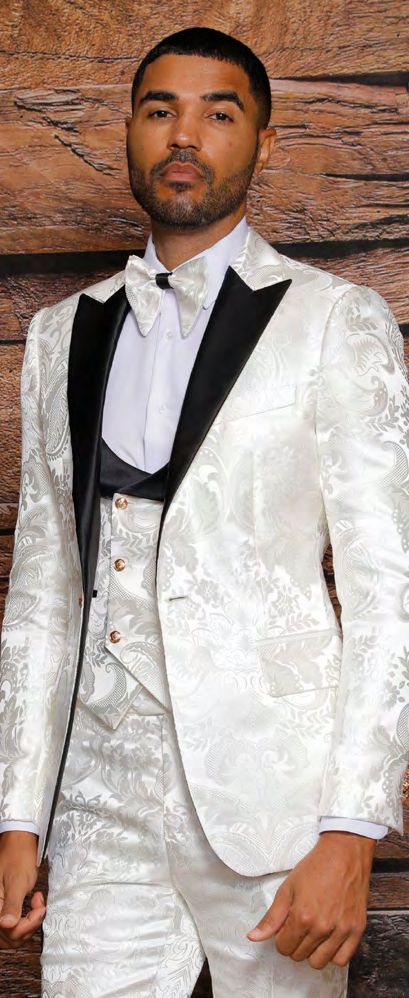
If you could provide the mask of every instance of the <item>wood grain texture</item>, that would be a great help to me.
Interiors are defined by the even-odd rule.
[[[2,451],[2,464],[0,482],[0,530],[8,529],[10,524],[8,520],[4,521],[1,517],[1,510],[4,505],[8,509],[11,503],[15,505],[18,495],[20,479],[20,408],[19,404],[21,368],[24,346],[18,342],[1,348],[0,362],[2,374],[2,385],[0,395],[0,436]]]
[[[369,919],[367,928],[361,944],[351,964],[348,998],[409,998],[409,914],[397,913],[372,915]]]
[[[15,952],[8,950],[0,953],[0,993],[3,998],[40,998],[40,962],[38,954],[21,949]]]
[[[409,855],[407,855],[408,870],[386,873],[377,873],[372,876],[369,903],[369,908],[372,912],[380,909],[383,911],[390,910],[409,909]]]
[[[409,230],[409,95],[406,87],[386,87],[331,83],[310,83],[273,79],[272,86],[274,105],[272,120],[278,134],[270,164],[254,184],[249,195],[249,218],[269,241],[290,242],[391,239],[407,238]],[[129,109],[129,86],[106,86],[49,90],[12,90],[3,94],[0,119],[0,147],[3,181],[0,197],[0,249],[1,253],[131,249],[145,240],[148,220],[131,195],[127,178],[124,117]]]
[[[128,253],[123,254],[80,254],[74,259],[69,260],[65,255],[37,257],[24,256],[10,258],[0,257],[0,349],[3,341],[25,340],[29,323],[36,311],[44,307],[50,306],[74,293],[84,290],[93,284],[123,269]],[[23,270],[18,264],[24,263]]]
[[[11,0],[2,12],[0,71],[0,84],[6,88],[21,83],[26,86],[60,85],[63,78],[70,85],[86,81],[119,83],[130,79],[140,59],[165,33],[195,24],[217,28],[235,35],[254,47],[267,66],[270,75],[308,77],[378,73],[407,73],[407,55],[409,40],[409,20],[405,15],[408,1],[372,0],[369,5],[357,0],[341,3],[337,0],[327,0],[326,5],[310,3],[306,6],[301,0],[275,0],[273,17],[271,5],[259,0],[226,0],[222,7],[216,0],[211,0],[205,5],[199,0],[173,1],[164,24],[163,8],[153,0],[144,0],[142,7],[129,0],[114,4],[108,0],[83,4],[55,0],[49,5],[40,5],[34,0]]]

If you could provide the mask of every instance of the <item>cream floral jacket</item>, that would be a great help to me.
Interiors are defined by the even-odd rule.
[[[200,820],[215,851],[232,868],[249,876],[288,868],[314,845],[321,814],[370,820],[402,830],[401,791],[409,746],[409,395],[401,332],[387,303],[377,292],[281,255],[250,228],[245,247],[229,271],[206,334],[208,345],[193,371],[173,448],[169,492],[164,505],[157,559],[157,598],[171,699],[186,776]],[[108,338],[124,301],[123,272],[34,315],[28,334],[22,378],[23,451],[20,501],[12,571],[3,632],[0,684],[0,816],[39,822],[41,859],[67,742],[79,675],[89,544],[74,480],[88,447],[87,429],[74,435],[67,391],[75,400],[75,370],[69,370],[73,324],[91,358],[98,358],[100,328]],[[343,610],[339,626],[322,576],[322,558],[331,540],[337,592]],[[89,405],[98,382],[89,362]]]

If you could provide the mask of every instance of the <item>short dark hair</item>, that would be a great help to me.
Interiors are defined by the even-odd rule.
[[[171,54],[200,56],[234,64],[240,66],[248,76],[251,92],[259,107],[259,127],[268,127],[271,111],[271,95],[268,75],[262,62],[247,45],[230,35],[212,28],[202,27],[191,27],[174,33],[164,38],[145,55],[134,76],[132,87],[131,104],[133,109],[136,94],[148,65],[163,55]]]

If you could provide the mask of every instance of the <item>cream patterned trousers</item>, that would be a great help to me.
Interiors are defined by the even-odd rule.
[[[49,890],[42,959],[42,998],[189,998],[206,955],[209,961],[214,998],[345,998],[347,970],[330,965],[323,971],[312,970],[306,960],[299,964],[277,953],[273,941],[252,944],[245,936],[271,903],[285,873],[252,878],[236,874],[217,857],[207,841],[197,817],[184,776],[172,716],[147,693],[137,700],[116,730],[109,729],[78,701],[65,772],[49,845]]]

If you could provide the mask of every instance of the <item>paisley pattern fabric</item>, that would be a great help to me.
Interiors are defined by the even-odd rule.
[[[116,730],[110,730],[79,702],[49,847],[49,889],[42,958],[42,998],[189,998],[206,955],[209,960],[214,998],[346,998],[347,969],[330,965],[322,971],[313,970],[306,960],[299,964],[278,953],[273,942],[251,943],[245,936],[266,911],[288,872],[284,871],[259,878],[243,877],[226,867],[212,851],[197,817],[186,783],[171,712],[164,709],[158,715],[156,701],[146,692],[141,703],[138,698]]]
[[[111,728],[117,727],[131,703],[147,689],[156,697],[159,705],[171,706],[167,681],[164,653],[154,582],[157,541],[162,502],[128,496],[126,508],[116,507],[117,492],[111,499],[101,499],[101,524],[100,543],[95,581],[95,594],[91,606],[79,692],[79,699]],[[119,639],[115,642],[110,641],[111,632]]]
[[[216,855],[237,874],[254,877],[288,869],[315,844],[320,814],[365,819],[402,830],[401,789],[408,754],[409,648],[409,394],[401,333],[386,301],[377,292],[281,255],[252,229],[233,268],[252,289],[290,278],[292,282],[201,443],[167,510],[159,546],[156,595],[164,664],[184,770],[200,823]],[[78,300],[77,295],[37,314],[30,326],[23,372],[23,451],[22,486],[14,559],[4,627],[0,691],[0,812],[2,817],[37,821],[45,835],[74,681],[81,619],[81,580],[72,497],[72,457],[67,414],[67,363],[72,324]],[[123,689],[106,730],[125,723],[141,678],[119,654],[115,657],[129,673],[116,676]],[[325,584],[321,562],[329,540],[333,543],[336,585],[343,610],[339,627]],[[87,291],[102,302],[124,283],[124,271]],[[138,627],[138,617],[124,601],[128,636]]]

